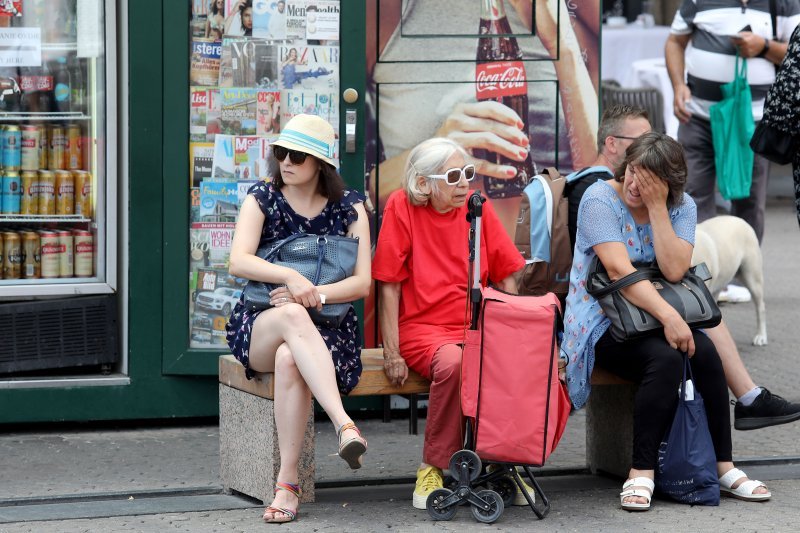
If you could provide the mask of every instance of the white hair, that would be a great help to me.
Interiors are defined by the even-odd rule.
[[[411,204],[417,206],[426,206],[432,195],[436,196],[440,193],[441,180],[427,178],[433,174],[438,174],[447,169],[443,168],[447,161],[456,153],[460,154],[466,161],[469,157],[466,151],[461,145],[450,139],[441,137],[436,137],[424,141],[413,148],[410,152],[405,166],[404,173],[403,187]],[[425,177],[425,183],[429,185],[431,193],[426,193],[421,190],[419,177]]]

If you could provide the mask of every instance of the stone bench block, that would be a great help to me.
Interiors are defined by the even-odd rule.
[[[219,392],[220,475],[225,490],[233,490],[262,501],[266,505],[272,502],[275,482],[279,471],[280,459],[274,416],[274,401],[254,395],[220,383]],[[315,475],[314,440],[314,421],[312,408],[309,415],[299,466],[299,484],[303,492],[301,503],[313,502],[315,498],[314,479]]]

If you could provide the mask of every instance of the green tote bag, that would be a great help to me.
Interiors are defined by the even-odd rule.
[[[718,186],[723,198],[730,200],[749,198],[752,178],[754,154],[749,144],[755,128],[752,112],[752,97],[747,78],[747,61],[739,56],[737,50],[734,80],[722,86],[723,99],[710,107],[710,117]]]

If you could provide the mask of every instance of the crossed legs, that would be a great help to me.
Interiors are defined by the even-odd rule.
[[[263,311],[256,319],[253,326],[249,352],[250,367],[257,372],[275,372],[275,418],[281,462],[277,481],[296,484],[298,479],[298,464],[313,394],[331,419],[336,429],[351,421],[343,407],[337,386],[333,363],[327,347],[305,309],[301,305],[293,303]],[[277,491],[272,507],[296,509],[299,502],[297,497],[289,491]],[[359,436],[357,432],[351,429],[343,432],[343,439]],[[283,519],[282,513],[265,513],[265,519],[277,518]]]

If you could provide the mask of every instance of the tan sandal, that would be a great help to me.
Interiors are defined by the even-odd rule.
[[[361,468],[362,464],[362,455],[367,451],[367,441],[361,437],[361,432],[352,421],[344,424],[338,429],[337,433],[339,440],[339,446],[338,455],[347,462],[350,468],[355,470]],[[342,433],[350,429],[354,430],[359,435],[342,442]]]
[[[293,509],[269,506],[265,510],[263,518],[266,523],[287,523],[296,520],[299,514],[297,509]],[[277,482],[275,486],[275,494],[280,490],[283,490],[289,492],[298,498],[298,501],[303,493],[299,485],[281,482]],[[279,518],[274,517],[276,513],[280,513],[286,516]],[[269,519],[266,517],[267,513],[272,513],[273,517]]]

